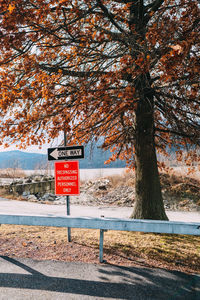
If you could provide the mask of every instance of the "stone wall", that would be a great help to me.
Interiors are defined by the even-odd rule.
[[[10,193],[22,195],[23,193],[32,194],[40,194],[42,195],[48,192],[49,193],[54,193],[54,180],[51,180],[47,181],[43,181],[27,183],[20,184],[18,183],[7,186],[7,189],[8,187]]]

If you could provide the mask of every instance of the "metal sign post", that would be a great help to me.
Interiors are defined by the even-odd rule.
[[[80,195],[79,165],[79,161],[69,161],[70,159],[73,160],[84,158],[84,146],[67,146],[67,139],[65,127],[64,128],[64,147],[48,148],[48,160],[56,160],[55,164],[55,195],[62,195],[66,196],[66,210],[67,216],[70,216],[70,200],[69,195]],[[71,228],[68,228],[68,242],[72,241],[71,240]],[[61,160],[66,162],[58,162],[57,160]]]
[[[69,196],[66,196],[66,202],[67,214],[69,217],[70,213],[70,200]],[[69,227],[67,228],[68,232],[68,242],[71,242],[71,228]]]

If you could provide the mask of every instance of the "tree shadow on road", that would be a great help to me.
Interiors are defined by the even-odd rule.
[[[101,297],[112,299],[153,299],[151,300],[160,299],[171,300],[180,299],[195,300],[200,299],[200,286],[198,287],[200,277],[178,272],[170,272],[162,270],[143,268],[115,266],[108,265],[94,266],[95,273],[99,276],[93,280],[91,280],[92,276],[88,273],[88,278],[82,279],[47,276],[29,266],[28,263],[23,263],[18,260],[4,256],[0,256],[1,259],[21,268],[21,273],[0,273],[0,289],[3,288],[37,290],[53,292],[57,292],[76,295],[76,299],[80,299],[86,296],[97,297],[97,299]],[[67,263],[63,263],[63,269],[66,269],[66,273],[71,264]],[[22,274],[25,271],[31,274]],[[44,262],[47,264],[52,262]]]

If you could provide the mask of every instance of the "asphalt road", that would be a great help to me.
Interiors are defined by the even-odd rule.
[[[7,214],[30,215],[35,215],[58,216],[62,216],[66,215],[66,209],[65,205],[53,205],[41,204],[23,201],[9,200],[0,197],[0,214]],[[71,212],[70,213],[73,217],[82,216],[100,217],[103,215],[104,217],[121,218],[129,218],[133,208],[127,207],[96,207],[76,205],[71,205],[70,208]],[[200,212],[179,212],[167,211],[167,214],[170,221],[195,222],[200,222]]]
[[[41,300],[50,299],[54,300],[69,299],[83,300],[90,299],[109,299],[166,300],[196,300],[200,299],[200,277],[197,275],[190,275],[183,273],[158,269],[127,267],[108,265],[96,265],[79,263],[48,261],[36,261],[29,259],[15,259],[0,256],[0,300],[24,300],[33,299]]]

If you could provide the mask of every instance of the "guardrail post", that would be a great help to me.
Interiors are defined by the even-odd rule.
[[[104,231],[103,229],[100,229],[100,235],[99,250],[99,262],[102,263],[103,263],[103,245]]]

